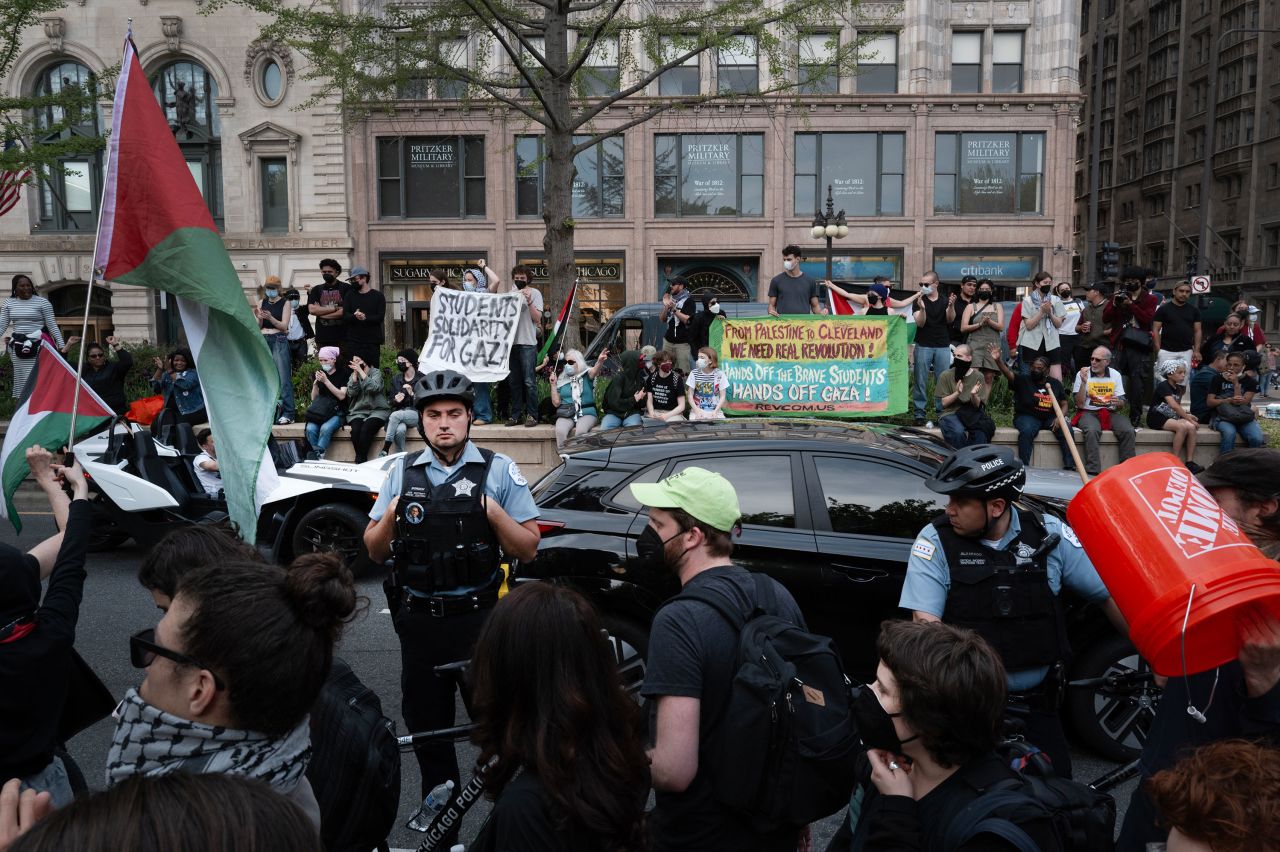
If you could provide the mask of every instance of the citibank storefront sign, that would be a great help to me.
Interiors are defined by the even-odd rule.
[[[996,253],[986,254],[936,251],[934,255],[933,269],[944,282],[958,282],[963,278],[970,275],[980,278],[988,278],[995,282],[1006,281],[1028,282],[1034,274],[1041,269],[1042,257],[1040,251],[1032,251],[1013,253]]]

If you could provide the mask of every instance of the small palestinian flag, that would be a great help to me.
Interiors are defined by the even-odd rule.
[[[0,499],[0,511],[13,525],[16,531],[21,532],[22,525],[13,503],[13,495],[30,472],[25,453],[28,448],[39,445],[53,452],[66,445],[69,437],[71,414],[77,385],[80,393],[76,422],[76,439],[93,433],[114,416],[110,407],[90,388],[77,378],[75,370],[58,352],[53,340],[46,334],[39,349],[35,368],[30,375],[17,409],[8,425],[0,455],[0,479],[3,493]]]
[[[853,303],[829,289],[827,291],[830,314],[836,316],[849,316],[856,315],[860,312]]]
[[[538,354],[538,364],[547,357],[548,353],[558,349],[569,320],[575,299],[578,283],[576,279],[568,294],[565,302],[557,318],[551,333],[547,338]]]

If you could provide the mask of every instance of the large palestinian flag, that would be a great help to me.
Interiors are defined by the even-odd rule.
[[[13,525],[16,531],[21,532],[22,525],[13,503],[13,494],[30,472],[25,455],[27,449],[38,444],[53,452],[66,445],[70,436],[71,416],[77,385],[80,393],[76,417],[76,439],[92,433],[113,416],[112,410],[92,389],[77,379],[76,372],[59,354],[52,339],[45,333],[37,357],[37,364],[29,377],[18,406],[7,428],[0,454],[0,480],[2,484],[0,511]]]
[[[220,450],[219,463],[231,518],[245,538],[253,539],[260,502],[279,483],[267,451],[280,384],[276,367],[210,213],[137,59],[132,38],[127,40],[116,91],[95,269],[103,280],[161,290],[176,296],[202,389],[211,428]]]

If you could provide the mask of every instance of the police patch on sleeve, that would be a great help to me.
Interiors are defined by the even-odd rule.
[[[1063,523],[1060,528],[1062,537],[1077,548],[1082,548],[1082,544],[1071,527]]]
[[[509,463],[508,472],[510,477],[517,486],[527,486],[528,482],[526,478],[522,474],[516,462],[512,461]]]
[[[928,541],[923,539],[919,539],[914,542],[911,552],[913,556],[917,556],[928,561],[932,559],[936,549],[935,545]]]

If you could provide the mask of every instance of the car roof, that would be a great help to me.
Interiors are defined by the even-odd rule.
[[[710,449],[759,449],[762,442],[778,448],[797,448],[800,444],[810,449],[839,445],[881,450],[921,460],[929,464],[939,464],[951,451],[930,433],[912,428],[872,422],[842,422],[826,420],[791,418],[752,418],[704,422],[681,422],[599,431],[569,442],[561,451],[567,456],[583,459],[605,458],[617,450],[626,450],[628,455],[645,456],[644,448],[650,449],[655,458],[668,457],[677,451],[673,445],[696,445]]]

